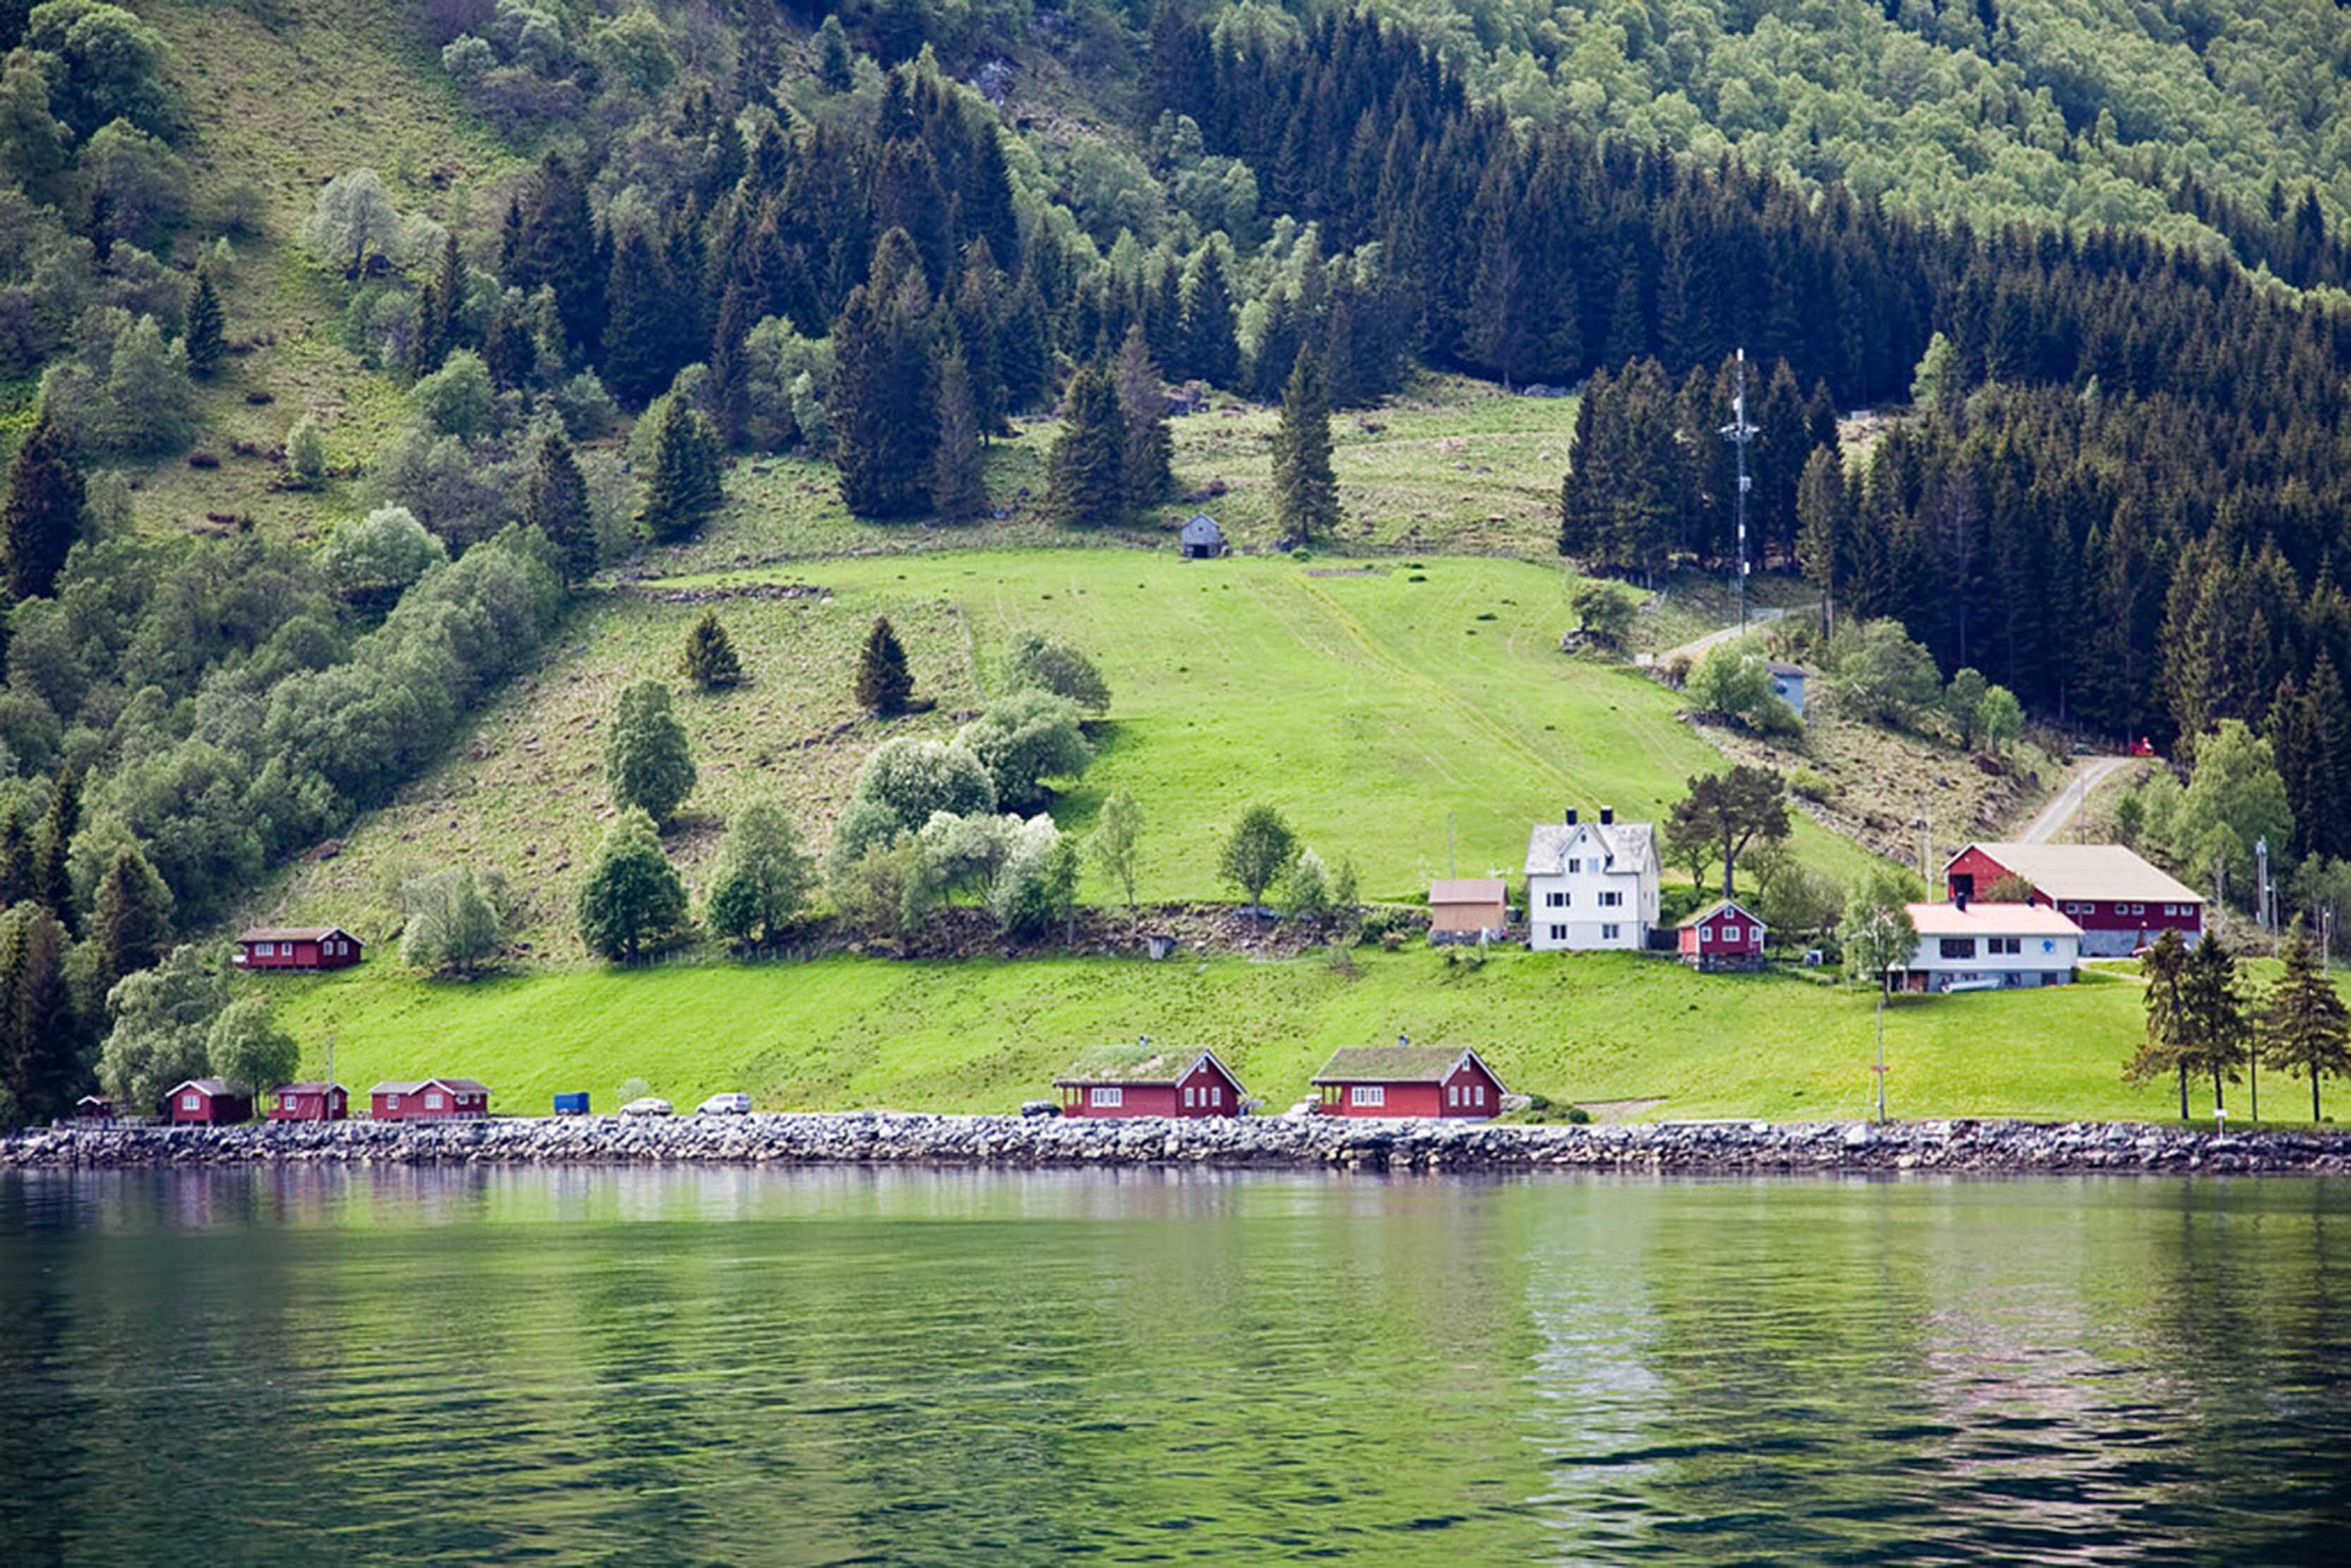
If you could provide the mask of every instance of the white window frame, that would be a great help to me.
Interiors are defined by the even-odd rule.
[[[1621,925],[1614,924],[1604,924],[1601,927],[1601,941],[1615,941],[1621,938]]]
[[[1563,892],[1552,891],[1545,894],[1545,908],[1563,908],[1569,906],[1569,894]]]
[[[1571,858],[1566,862],[1566,871],[1568,874],[1581,874],[1583,870],[1583,861],[1579,858]]]
[[[1713,938],[1713,928],[1709,925],[1702,925],[1699,929],[1698,936],[1701,943],[1710,942]]]
[[[1764,939],[1764,928],[1759,925],[1751,927],[1749,940],[1752,945],[1761,946]]]
[[[1605,908],[1614,908],[1623,906],[1623,894],[1620,891],[1604,890],[1598,894],[1600,906]]]
[[[1091,1088],[1089,1095],[1089,1105],[1094,1108],[1118,1108],[1123,1106],[1123,1088],[1116,1086],[1097,1085]]]
[[[1211,1108],[1221,1108],[1221,1083],[1213,1082],[1207,1087],[1208,1103]]]
[[[181,1109],[193,1111],[200,1108],[201,1095],[194,1092],[190,1092],[181,1096]]]
[[[1350,1086],[1350,1104],[1358,1107],[1384,1107],[1384,1086],[1380,1084],[1355,1084]]]
[[[1481,1109],[1485,1106],[1484,1086],[1483,1082],[1476,1082],[1471,1086],[1474,1107]]]
[[[1447,1087],[1447,1103],[1449,1107],[1458,1107],[1460,1103],[1459,1085],[1448,1083]]]
[[[424,1096],[425,1108],[429,1110],[443,1108],[444,1097],[440,1092],[428,1091]]]

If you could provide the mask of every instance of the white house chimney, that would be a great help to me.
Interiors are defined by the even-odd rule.
[[[1614,813],[1613,806],[1604,806],[1600,809],[1599,821],[1602,825],[1608,825],[1613,824]]]

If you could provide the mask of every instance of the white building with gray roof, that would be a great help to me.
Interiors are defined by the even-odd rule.
[[[1577,809],[1568,808],[1562,822],[1535,824],[1531,834],[1525,866],[1530,945],[1534,950],[1644,950],[1659,914],[1660,867],[1653,823],[1616,821],[1613,809],[1603,807],[1594,820],[1584,821]]]

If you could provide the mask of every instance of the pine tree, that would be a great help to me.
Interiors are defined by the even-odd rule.
[[[1151,506],[1165,498],[1174,487],[1172,466],[1172,436],[1168,427],[1166,396],[1160,375],[1149,358],[1146,342],[1139,327],[1130,326],[1113,370],[1119,406],[1125,426],[1123,492],[1129,506]]]
[[[218,369],[226,352],[224,311],[208,268],[200,267],[187,297],[184,310],[184,347],[189,373],[200,378],[208,378]]]
[[[1053,345],[1050,325],[1035,276],[1024,275],[1011,299],[1008,316],[998,340],[998,376],[1001,382],[1006,413],[1025,413],[1043,403],[1048,392],[1048,373]]]
[[[1848,574],[1853,507],[1852,494],[1836,449],[1823,445],[1813,449],[1802,470],[1794,504],[1797,522],[1796,553],[1805,579],[1820,594],[1822,635],[1834,635],[1837,599]]]
[[[0,815],[0,910],[33,896],[37,882],[37,841],[28,831],[17,803],[12,800]]]
[[[829,14],[817,32],[818,59],[816,75],[820,83],[829,94],[841,94],[852,90],[855,81],[852,58],[845,34],[837,16]]]
[[[639,519],[648,539],[664,544],[692,536],[718,510],[723,499],[718,444],[706,420],[683,396],[671,400],[656,436],[653,469]]]
[[[675,280],[645,235],[632,232],[615,250],[605,294],[607,311],[603,334],[602,377],[610,390],[625,403],[644,404],[667,388],[676,367],[675,351],[681,306]]]
[[[78,1057],[79,1037],[67,971],[68,942],[66,931],[47,910],[22,904],[0,916],[0,1085],[14,1101],[18,1115],[28,1124],[67,1114],[83,1071]]]
[[[2260,1061],[2287,1073],[2305,1073],[2310,1079],[2314,1124],[2321,1119],[2320,1077],[2351,1077],[2351,1014],[2332,980],[2320,966],[2319,956],[2301,920],[2296,920],[2280,954],[2283,971],[2267,991],[2261,1020]]]
[[[1277,517],[1286,531],[1301,544],[1335,531],[1339,515],[1329,423],[1329,410],[1316,358],[1311,350],[1301,350],[1285,387],[1280,420],[1273,440],[1272,470]]]
[[[974,406],[969,377],[961,348],[950,344],[941,354],[937,402],[938,431],[934,457],[931,495],[933,506],[942,520],[952,523],[966,522],[987,513],[990,501],[983,479],[979,419]]]
[[[2223,1083],[2237,1082],[2252,1050],[2252,1027],[2233,955],[2210,929],[2189,956],[2182,973],[2179,993],[2184,1052],[2190,1069],[2210,1074],[2217,1109],[2222,1105]]]
[[[5,556],[9,592],[16,599],[49,596],[80,528],[85,497],[84,482],[64,432],[45,415],[33,425],[11,463],[5,503],[0,506],[0,556]]]
[[[559,425],[550,424],[538,444],[525,504],[524,522],[540,530],[558,549],[565,585],[577,587],[592,576],[599,563],[599,543],[590,507],[584,476]]]
[[[853,514],[875,518],[920,515],[928,506],[937,432],[931,299],[915,245],[902,229],[893,228],[878,242],[867,280],[852,291],[832,327],[834,373],[829,401],[843,499]]]
[[[79,934],[68,855],[72,839],[80,827],[82,780],[79,771],[69,765],[61,772],[53,789],[42,827],[33,867],[33,883],[26,894],[48,908],[70,936]]]
[[[543,285],[552,290],[565,345],[583,361],[596,360],[605,315],[604,288],[611,260],[590,208],[586,186],[559,153],[549,152],[542,161],[528,204],[510,219],[505,280],[527,293]]]
[[[1064,401],[1062,428],[1050,453],[1050,508],[1055,518],[1066,526],[1087,527],[1117,523],[1125,517],[1127,499],[1124,486],[1127,434],[1117,394],[1107,372],[1090,363],[1072,376]]]
[[[690,630],[682,656],[682,672],[700,688],[706,691],[737,685],[741,678],[740,662],[727,634],[715,610],[707,610]]]
[[[118,850],[94,893],[91,940],[97,945],[95,993],[103,997],[124,977],[159,964],[171,946],[172,899],[169,889],[139,848],[127,846]]]
[[[886,616],[876,620],[862,648],[853,692],[859,707],[880,717],[893,717],[905,712],[914,685],[905,653]]]
[[[1238,381],[1238,355],[1231,300],[1218,246],[1213,243],[1204,246],[1183,280],[1177,335],[1182,348],[1178,362],[1186,376],[1228,387]]]
[[[445,237],[437,275],[422,291],[416,354],[417,374],[429,374],[441,368],[450,351],[457,347],[459,316],[464,305],[465,272],[456,235],[453,230]]]

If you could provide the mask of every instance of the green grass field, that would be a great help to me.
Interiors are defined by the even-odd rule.
[[[1674,695],[1632,671],[1559,653],[1568,578],[1557,564],[1447,557],[1369,568],[1262,558],[1184,564],[1165,551],[1067,550],[836,559],[764,576],[821,583],[832,600],[730,600],[720,608],[747,664],[747,684],[730,694],[678,697],[703,779],[670,846],[697,887],[726,814],[760,793],[781,798],[820,845],[865,753],[888,735],[947,733],[984,700],[989,666],[1024,630],[1064,635],[1096,656],[1114,692],[1096,764],[1055,809],[1064,830],[1083,832],[1111,789],[1133,790],[1149,817],[1140,895],[1154,902],[1231,896],[1214,873],[1216,845],[1241,808],[1259,799],[1277,803],[1327,860],[1352,855],[1371,896],[1412,899],[1452,862],[1463,875],[1520,867],[1530,824],[1576,804],[1655,817],[1720,755],[1675,716]],[[569,916],[577,880],[610,815],[601,775],[601,731],[619,687],[632,677],[672,674],[685,632],[702,608],[614,591],[574,620],[548,664],[498,697],[444,764],[357,826],[333,859],[304,864],[247,914],[340,923],[381,939],[394,924],[391,894],[401,875],[458,861],[501,867],[531,899],[526,937],[539,958],[579,958]],[[883,725],[858,716],[849,690],[856,647],[875,613],[888,613],[906,639],[920,693],[938,699],[937,713]],[[1867,863],[1853,844],[1803,823],[1799,851],[1841,878]]]
[[[587,1088],[605,1110],[622,1080],[639,1076],[684,1107],[721,1088],[748,1091],[761,1108],[1004,1111],[1050,1092],[1050,1079],[1082,1048],[1134,1035],[1215,1048],[1274,1111],[1308,1093],[1308,1080],[1333,1047],[1389,1042],[1400,1030],[1425,1043],[1475,1047],[1516,1090],[1581,1102],[1656,1101],[1632,1113],[1642,1119],[1723,1116],[1803,1119],[1861,1116],[1870,1111],[1871,997],[1798,974],[1702,977],[1657,958],[1499,951],[1475,971],[1417,949],[1360,952],[1349,975],[1316,956],[1294,961],[1089,959],[920,963],[837,956],[807,963],[538,974],[468,984],[423,984],[379,961],[339,977],[242,981],[279,998],[279,1015],[305,1041],[305,1071],[320,1070],[325,1030],[334,1028],[338,1074],[353,1085],[436,1071],[477,1076],[493,1086],[500,1109],[543,1114],[555,1091]],[[2130,978],[2099,974],[2069,989],[1896,1000],[1886,1019],[1889,1107],[1896,1115],[2001,1114],[2161,1119],[2177,1113],[2172,1085],[2125,1086],[2119,1070],[2141,1030],[2141,988]],[[2262,1100],[2273,1119],[2307,1116],[2307,1086],[2264,1078]]]

